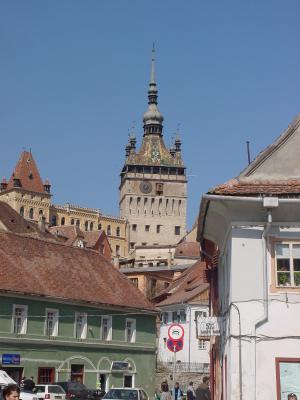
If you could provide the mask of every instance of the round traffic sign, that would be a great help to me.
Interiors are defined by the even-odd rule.
[[[168,335],[170,339],[177,341],[183,338],[184,334],[184,330],[182,326],[179,324],[173,324],[169,327],[168,331]]]
[[[183,339],[175,340],[175,341],[169,338],[167,342],[167,346],[168,348],[171,352],[177,352],[183,349]]]

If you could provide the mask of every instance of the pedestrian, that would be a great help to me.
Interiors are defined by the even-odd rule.
[[[296,394],[292,393],[291,393],[287,395],[289,396],[288,397],[287,400],[297,400],[297,398]]]
[[[195,400],[196,398],[196,394],[193,386],[193,382],[191,382],[193,381],[189,382],[189,385],[187,389],[187,400]]]
[[[31,376],[30,378],[24,379],[24,391],[31,392],[32,392],[35,386],[34,378]]]
[[[163,381],[161,385],[161,391],[160,400],[172,400],[171,394],[170,394],[168,385],[167,381]]]
[[[2,399],[5,400],[19,400],[20,392],[18,385],[14,384],[9,384],[3,389],[2,394]]]
[[[204,378],[203,376],[203,383],[199,385],[197,389],[196,390],[196,400],[209,400],[211,399],[209,387],[209,377],[205,376]]]
[[[181,400],[183,397],[183,393],[180,387],[178,382],[175,383],[174,394],[172,390],[172,396],[173,400]]]

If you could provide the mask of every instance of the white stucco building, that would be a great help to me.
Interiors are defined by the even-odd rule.
[[[289,393],[295,393],[300,399],[300,186],[300,118],[298,117],[278,139],[258,156],[237,178],[215,188],[203,196],[200,209],[198,236],[210,270],[211,298],[212,314],[223,318],[221,336],[211,339],[211,381],[212,399],[217,400],[244,400],[287,399]]]
[[[158,362],[171,369],[174,359],[174,353],[169,350],[167,344],[169,336],[168,330],[172,324],[180,324],[184,331],[183,344],[183,348],[176,353],[176,370],[184,372],[209,372],[209,342],[198,338],[197,329],[195,321],[198,316],[206,316],[209,314],[208,305],[208,294],[209,286],[205,277],[205,263],[199,261],[184,272],[162,293],[154,300],[160,302],[156,305],[161,311],[161,321],[159,329],[158,346]]]

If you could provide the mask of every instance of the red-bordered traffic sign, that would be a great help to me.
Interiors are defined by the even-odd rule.
[[[184,328],[179,324],[175,324],[177,323],[173,324],[169,327],[168,332],[169,339],[174,340],[172,341],[177,341],[183,339],[184,335]]]
[[[176,340],[172,340],[170,337],[167,341],[167,345],[168,349],[172,352],[177,352],[183,349],[183,339]]]

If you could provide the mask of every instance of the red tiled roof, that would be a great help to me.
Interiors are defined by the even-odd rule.
[[[284,195],[289,194],[291,195],[296,194],[300,194],[300,179],[293,180],[265,182],[253,182],[241,181],[237,179],[233,179],[223,184],[219,185],[208,191],[209,194],[224,195],[265,195]]]
[[[49,232],[45,231],[45,232],[41,231],[36,223],[29,221],[25,220],[23,217],[7,204],[1,201],[0,202],[0,228],[16,233],[39,238],[55,239]]]
[[[83,239],[84,237],[83,232],[75,225],[66,225],[64,226],[53,226],[49,228],[49,231],[55,236],[59,236],[65,238],[65,244],[70,245],[72,245],[76,239],[76,238],[80,238]]]
[[[180,275],[177,279],[173,281],[167,289],[160,293],[156,297],[157,301],[161,301],[157,305],[158,307],[162,306],[182,303],[187,302],[192,299],[197,295],[203,292],[209,288],[206,273],[206,263],[199,260],[189,268]]]
[[[31,153],[32,152],[23,151],[17,164],[14,169],[14,171],[8,183],[7,189],[11,189],[14,188],[13,181],[14,178],[19,178],[22,188],[29,191],[45,193],[43,183],[39,173],[38,169]]]
[[[8,232],[0,232],[0,290],[20,294],[33,295],[74,301],[142,309],[154,311],[154,307],[129,281],[125,276],[115,269],[107,259],[96,252],[91,250],[82,249],[48,241],[36,239]]]
[[[182,242],[178,244],[175,250],[175,257],[196,257],[200,258],[200,244],[197,242]]]

